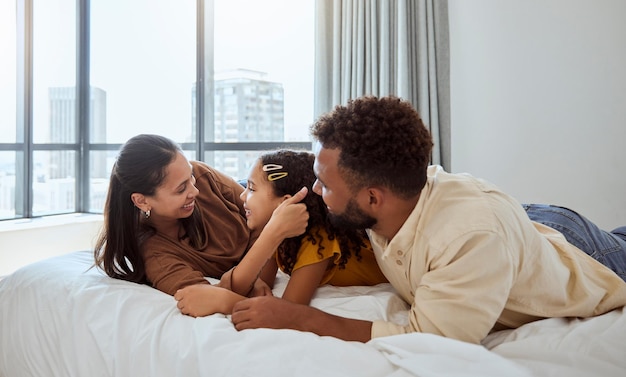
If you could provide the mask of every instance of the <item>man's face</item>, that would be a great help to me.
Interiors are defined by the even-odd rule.
[[[361,229],[372,228],[376,223],[376,219],[368,215],[359,205],[358,201],[355,197],[356,193],[352,193],[346,182],[339,172],[338,163],[340,153],[340,149],[325,149],[317,142],[315,149],[315,154],[314,171],[317,179],[313,187],[313,191],[322,197],[329,211],[329,218],[335,226],[345,228]]]

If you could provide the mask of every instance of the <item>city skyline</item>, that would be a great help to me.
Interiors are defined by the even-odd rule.
[[[268,81],[264,72],[241,70],[232,70],[214,82],[214,105],[213,140],[217,142],[264,141],[284,141],[284,93],[281,83]],[[34,164],[33,181],[34,190],[33,209],[36,214],[72,210],[75,201],[76,151],[51,151],[40,153]],[[47,89],[50,114],[49,132],[53,143],[72,143],[76,137],[76,89],[72,87],[52,87]],[[117,151],[93,151],[90,155],[90,209],[97,212],[103,209],[109,176]],[[260,151],[218,151],[195,157],[236,179],[244,178]],[[90,87],[90,133],[94,142],[102,142],[107,130],[106,114],[107,94],[102,88]],[[15,181],[6,176],[0,178],[0,209],[10,208],[15,196]],[[195,131],[195,84],[190,99],[192,111],[189,121]],[[7,216],[0,213],[0,218]]]

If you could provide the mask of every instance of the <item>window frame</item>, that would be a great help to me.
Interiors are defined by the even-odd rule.
[[[89,178],[90,151],[118,151],[122,143],[90,143],[89,127],[90,111],[90,0],[76,0],[76,39],[76,99],[75,114],[77,134],[76,143],[33,143],[33,0],[16,0],[17,10],[17,89],[16,123],[17,134],[15,143],[0,143],[0,151],[12,151],[16,153],[16,181],[15,214],[13,218],[2,219],[0,221],[39,217],[33,215],[33,185],[34,175],[33,156],[36,151],[74,151],[76,155],[75,204],[75,213],[101,213],[90,210],[90,182]],[[206,138],[214,129],[214,110],[213,59],[214,37],[213,23],[214,17],[214,0],[196,0],[196,49],[196,84],[195,129],[196,141],[179,144],[184,151],[193,151],[198,160],[204,160],[205,152],[220,151],[258,151],[279,148],[295,148],[311,150],[312,142],[215,142]]]

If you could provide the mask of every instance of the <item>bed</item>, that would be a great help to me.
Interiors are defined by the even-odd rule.
[[[517,329],[493,333],[480,345],[473,345],[429,334],[410,334],[374,339],[367,343],[349,342],[299,331],[263,329],[236,331],[228,316],[218,314],[200,318],[187,317],[179,312],[172,297],[149,287],[110,278],[91,266],[93,259],[90,251],[77,251],[26,266],[0,281],[0,377],[40,376],[399,376],[626,376],[626,314],[622,308],[591,319],[548,319],[529,324]],[[313,306],[335,314],[370,320],[383,318],[401,323],[406,320],[408,308],[388,283],[370,287],[321,287],[312,302]],[[289,277],[279,274],[274,293],[280,295]]]

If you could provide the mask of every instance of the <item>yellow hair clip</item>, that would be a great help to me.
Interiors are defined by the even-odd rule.
[[[269,173],[267,177],[268,181],[274,181],[285,177],[289,174],[286,172],[277,172],[273,173]],[[262,166],[262,170],[266,172],[278,170],[283,169],[283,165],[273,164],[267,164]]]
[[[286,172],[278,172],[276,173],[272,173],[268,174],[267,179],[268,177],[268,181],[275,181],[282,178],[286,177],[289,174]]]

